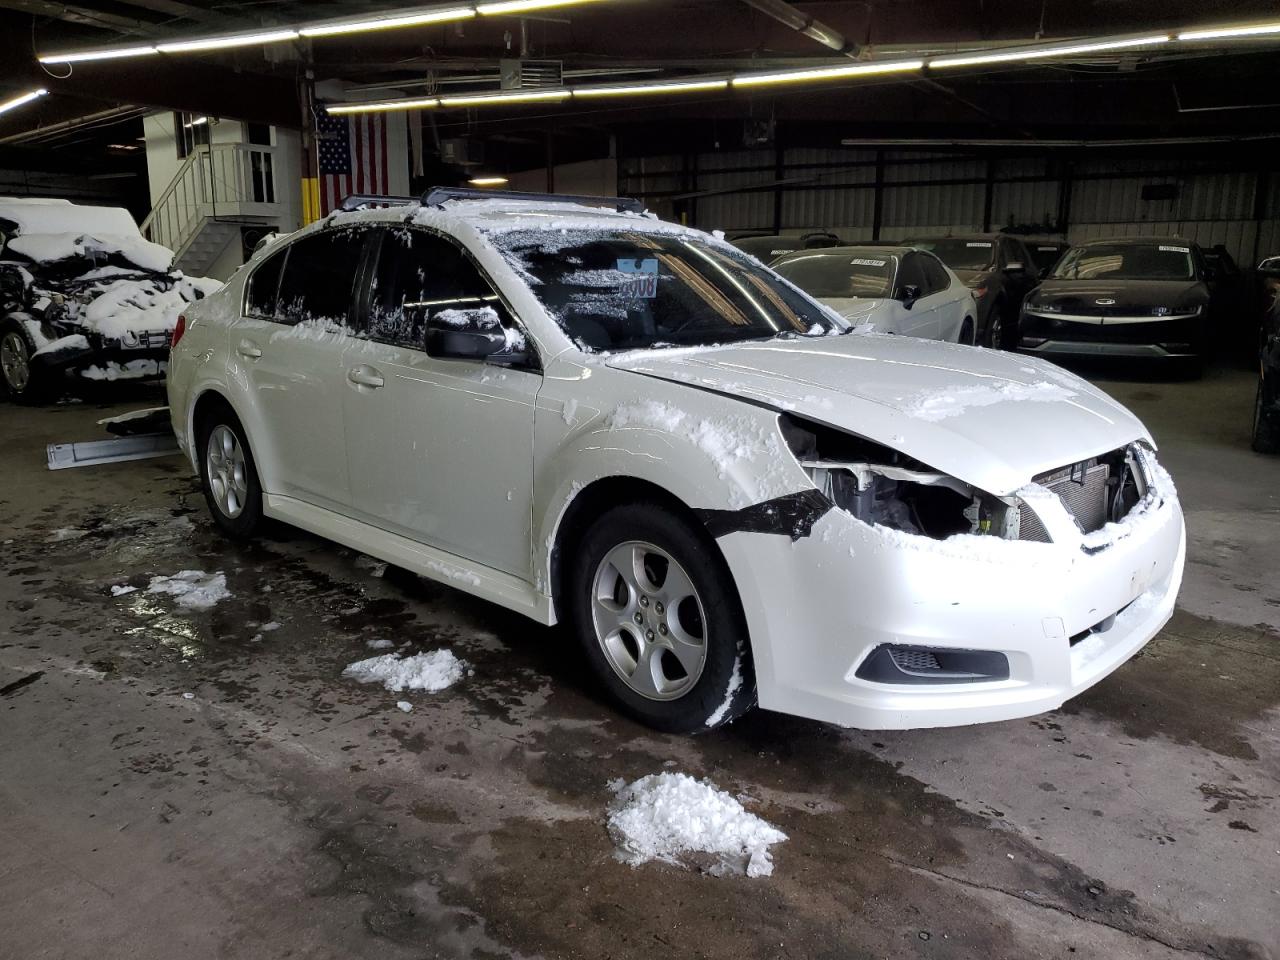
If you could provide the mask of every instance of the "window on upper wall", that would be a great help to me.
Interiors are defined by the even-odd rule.
[[[175,138],[178,159],[184,159],[195,152],[196,147],[210,144],[210,130],[212,119],[204,115],[181,112],[174,112]]]
[[[425,349],[426,322],[429,316],[453,312],[460,317],[468,310],[488,310],[496,312],[506,327],[512,326],[512,321],[498,295],[457,245],[430,233],[402,227],[385,230],[371,291],[367,335],[372,339],[421,350]]]
[[[270,125],[266,124],[246,122],[244,125],[245,139],[247,143],[254,145],[268,146],[272,145],[271,129]]]
[[[348,326],[355,294],[355,280],[360,267],[365,242],[369,234],[368,229],[325,230],[290,244],[288,257],[280,284],[275,318],[290,325],[308,321]]]

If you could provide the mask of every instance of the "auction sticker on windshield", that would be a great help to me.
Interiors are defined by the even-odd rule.
[[[992,248],[992,242],[980,241],[974,242],[967,242],[965,247],[974,248]]]
[[[1159,251],[1164,252],[1187,253],[1191,252],[1189,247],[1168,245],[1159,245]]]
[[[624,297],[640,299],[651,299],[656,297],[659,269],[659,264],[656,258],[644,259],[617,259],[617,268],[619,272],[630,275],[622,284],[620,292]]]
[[[876,267],[884,267],[887,261],[870,259],[855,258],[850,261],[850,265],[856,265]]]

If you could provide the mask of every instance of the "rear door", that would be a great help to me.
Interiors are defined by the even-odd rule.
[[[249,279],[245,313],[231,327],[229,344],[233,378],[241,384],[248,399],[246,423],[266,493],[291,497],[342,513],[350,506],[350,495],[341,402],[345,391],[345,369],[341,358],[351,344],[354,293],[370,232],[365,227],[323,231],[301,238],[265,260]]]
[[[505,303],[464,250],[452,240],[426,230],[397,227],[383,230],[376,267],[372,270],[367,315],[358,345],[346,355],[342,398],[355,515],[368,523],[527,580],[531,572],[532,438],[535,398],[543,380],[538,369],[506,367],[475,360],[438,359],[425,352],[427,318],[437,312],[488,307],[497,311],[507,328],[519,328]]]

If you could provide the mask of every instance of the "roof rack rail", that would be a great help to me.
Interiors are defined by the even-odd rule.
[[[643,213],[646,209],[641,201],[630,198],[523,192],[482,189],[434,187],[423,195],[421,203],[425,206],[440,205],[449,200],[482,200],[493,199],[534,201],[543,203],[572,204],[612,208],[619,212]]]
[[[341,203],[337,209],[344,212],[356,211],[356,210],[413,204],[421,202],[418,197],[365,194],[354,194],[346,197]]]

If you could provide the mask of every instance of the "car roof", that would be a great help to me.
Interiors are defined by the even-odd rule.
[[[785,260],[792,259],[798,255],[821,256],[835,255],[840,256],[847,255],[868,254],[880,256],[902,255],[916,248],[906,245],[874,245],[853,244],[847,245],[796,250],[780,259]]]
[[[1021,240],[1022,238],[1001,232],[992,232],[988,233],[974,232],[975,233],[953,234],[944,235],[938,234],[923,234],[908,238],[912,240],[922,241],[953,240],[993,240],[1003,237]]]
[[[1178,236],[1125,236],[1121,237],[1098,238],[1077,243],[1072,246],[1089,246],[1101,244],[1166,244],[1170,243],[1188,246],[1198,246],[1195,242]]]

